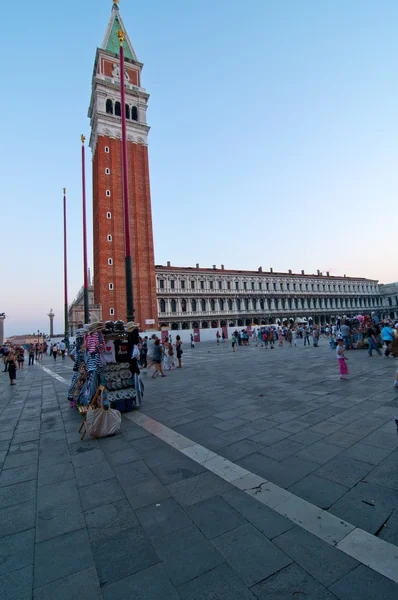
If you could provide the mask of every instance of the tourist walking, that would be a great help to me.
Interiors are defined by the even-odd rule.
[[[178,362],[178,364],[177,368],[182,368],[182,364],[181,359],[183,352],[182,347],[182,343],[181,339],[179,335],[177,335],[176,338],[176,343],[175,345],[176,349],[176,353]]]
[[[216,341],[218,345],[220,342],[220,337],[221,337],[219,332],[217,329],[216,336]]]
[[[23,369],[24,365],[24,348],[22,347],[18,347],[17,350],[16,354],[17,354],[18,369]]]
[[[153,365],[154,361],[154,353],[155,343],[157,338],[156,334],[153,334],[147,343],[147,366],[150,367]]]
[[[167,340],[169,339],[167,337],[165,340],[164,353],[163,358],[164,370],[171,370],[175,369],[173,344]]]
[[[192,333],[190,335],[190,345],[191,349],[195,347],[194,337]]]
[[[33,344],[30,344],[28,351],[29,360],[28,365],[29,366],[34,365],[34,361],[35,349]]]
[[[278,334],[279,347],[283,347],[283,344],[284,338],[282,330],[280,330]]]
[[[304,346],[308,345],[308,346],[312,345],[310,343],[310,331],[308,327],[306,327],[304,331]]]
[[[318,347],[319,343],[319,332],[317,328],[315,327],[314,326],[312,333],[313,341],[313,345],[314,347]]]
[[[394,339],[394,333],[392,328],[387,324],[385,324],[381,332],[382,339],[386,346],[386,349],[384,354],[387,358],[388,357],[391,351],[389,350],[390,346]]]
[[[236,337],[234,333],[233,333],[231,337],[232,349],[233,352],[237,351],[236,350]]]
[[[147,344],[148,342],[148,338],[146,335],[142,341],[141,340],[140,357],[141,368],[146,368],[147,366],[147,356],[148,348]]]
[[[372,356],[372,351],[375,350],[381,357],[381,353],[379,347],[378,348],[379,341],[377,338],[375,330],[372,325],[372,323],[370,323],[368,328],[367,329],[366,333],[368,344],[368,353],[369,357]]]
[[[16,385],[16,375],[17,363],[15,354],[13,349],[11,349],[7,357],[8,371],[9,373],[10,385]]]
[[[59,349],[61,352],[62,357],[63,361],[65,359],[66,345],[64,341],[62,340],[59,345]]]
[[[155,378],[158,373],[162,376],[160,377],[165,377],[162,366],[162,360],[163,350],[160,344],[160,341],[157,337],[154,343],[153,360],[155,367],[152,377],[153,378]]]
[[[52,347],[52,353],[54,361],[56,361],[58,353],[58,346],[55,342]]]
[[[340,379],[342,380],[347,378],[348,374],[348,370],[346,362],[348,360],[345,356],[345,349],[344,342],[342,338],[340,338],[337,343],[336,354],[339,363],[340,373]]]

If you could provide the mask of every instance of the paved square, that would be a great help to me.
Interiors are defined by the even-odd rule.
[[[195,350],[184,349],[183,368],[153,382],[145,373],[146,399],[138,415],[146,415],[189,440],[183,452],[124,416],[120,433],[113,438],[79,441],[80,416],[66,403],[66,392],[71,373],[71,363],[44,359],[44,366],[58,376],[58,380],[37,365],[18,372],[16,388],[9,388],[7,374],[0,377],[0,583],[7,597],[42,598],[83,596],[88,599],[147,598],[240,600],[271,597],[287,600],[300,593],[323,600],[398,596],[398,585],[380,574],[347,555],[294,522],[295,497],[309,502],[316,520],[316,506],[349,523],[364,530],[391,544],[398,544],[398,494],[397,474],[398,440],[393,416],[398,415],[398,391],[391,388],[396,361],[358,351],[348,352],[351,380],[339,381],[335,355],[323,339],[319,348],[240,348],[234,355],[229,344],[197,344]],[[265,479],[283,489],[273,495],[287,501],[287,518],[258,500],[265,494],[244,491]],[[223,478],[223,464],[216,454],[246,470],[241,484]],[[208,470],[220,462],[221,473]]]

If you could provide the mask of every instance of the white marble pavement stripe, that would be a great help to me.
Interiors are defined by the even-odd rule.
[[[330,545],[331,545],[394,582],[398,583],[398,547],[382,540],[321,509],[290,492],[252,473],[151,418],[139,411],[123,415],[128,419],[137,424],[182,453],[240,489]],[[45,372],[64,384],[69,385],[69,381],[47,368],[40,365]]]

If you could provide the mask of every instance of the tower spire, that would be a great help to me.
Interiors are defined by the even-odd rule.
[[[129,38],[120,13],[118,3],[119,5],[119,0],[113,0],[113,4],[110,18],[103,42],[101,48],[118,55],[120,46],[117,31],[120,30],[124,32],[125,38],[123,45],[124,53],[125,57],[131,60],[137,61],[137,58]]]

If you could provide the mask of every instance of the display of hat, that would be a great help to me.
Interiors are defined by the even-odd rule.
[[[133,331],[135,329],[139,328],[139,324],[138,324],[134,322],[128,322],[125,327],[126,331],[129,332]]]
[[[114,325],[113,321],[109,320],[105,322],[105,329],[111,331],[115,330],[114,329]]]
[[[90,333],[91,333],[102,330],[104,328],[104,324],[102,321],[99,321],[91,323],[87,326],[87,332]]]

